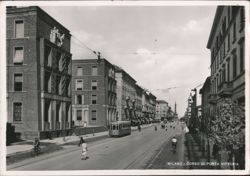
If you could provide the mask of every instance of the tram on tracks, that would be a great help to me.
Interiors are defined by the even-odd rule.
[[[126,135],[130,135],[131,133],[131,122],[129,121],[114,121],[116,122],[112,122],[110,123],[109,134],[110,137],[118,137]]]

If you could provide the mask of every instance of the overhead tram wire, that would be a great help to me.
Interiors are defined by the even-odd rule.
[[[74,43],[78,45],[79,47],[80,45],[79,45],[80,43],[81,44],[82,47],[83,45],[85,49],[86,48],[91,51],[91,52],[97,56],[99,55],[96,53],[99,53],[89,47],[83,42],[77,38],[77,37],[72,34],[72,38],[79,42],[79,43],[79,44],[77,44],[78,43]],[[72,41],[73,41],[73,40],[72,39]]]

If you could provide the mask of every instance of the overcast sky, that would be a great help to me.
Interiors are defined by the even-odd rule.
[[[72,32],[72,46],[71,51],[73,55],[73,59],[86,59],[97,58],[94,54],[80,43],[78,39],[92,49],[101,52],[102,57],[106,58],[108,61],[121,67],[125,70],[136,80],[139,85],[150,90],[159,99],[167,100],[173,109],[176,100],[178,114],[182,117],[187,106],[187,100],[191,89],[203,82],[210,73],[210,56],[209,51],[206,47],[216,8],[215,6],[188,6],[184,7],[164,6],[152,6],[148,7],[144,6],[94,6],[90,7],[42,7],[46,12],[52,16]],[[163,90],[171,87],[178,87],[168,90]]]

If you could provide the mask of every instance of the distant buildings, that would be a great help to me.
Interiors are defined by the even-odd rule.
[[[231,98],[235,102],[240,105],[245,106],[245,58],[244,54],[245,50],[245,16],[244,7],[238,6],[219,6],[217,9],[207,45],[207,47],[211,52],[211,89],[209,98],[209,102],[213,105],[212,108],[212,114],[217,114],[221,105],[223,98]]]
[[[210,120],[211,116],[210,115],[210,105],[209,100],[211,88],[210,76],[206,79],[205,83],[204,83],[202,88],[201,88],[199,93],[201,94],[201,106],[202,114],[201,125],[202,125],[201,129],[206,130],[207,125]]]
[[[7,87],[8,121],[15,129],[16,137],[24,139],[33,139],[36,137],[44,138],[48,137],[48,133],[53,136],[60,136],[71,130],[71,62],[70,43],[71,35],[69,30],[64,27],[58,22],[38,7],[7,7],[7,29],[6,33],[7,51]]]
[[[81,60],[73,60],[72,63],[72,104],[73,118],[72,118],[74,126],[108,126],[110,122],[116,120],[116,112],[117,108],[116,103],[117,99],[116,88],[115,71],[115,67],[105,59],[85,59]]]
[[[117,66],[115,66],[115,77],[117,84],[116,88],[117,98],[117,119],[120,120],[130,120],[134,118],[136,118],[135,115],[133,108],[133,102],[134,104],[137,98],[136,95],[136,81],[125,71],[121,68]]]
[[[136,92],[136,98],[135,105],[136,111],[136,115],[139,120],[143,118],[142,107],[143,107],[142,102],[142,97],[144,90],[144,89],[140,87],[140,86],[136,84],[136,88],[135,86]]]
[[[142,110],[143,116],[147,122],[150,122],[150,120],[154,119],[156,114],[156,97],[148,91],[146,90],[145,89],[142,95]]]
[[[156,119],[159,120],[163,120],[168,118],[168,113],[169,107],[167,102],[163,100],[157,100],[156,103]]]
[[[92,59],[72,60],[70,50],[71,35],[70,31],[38,7],[7,7],[7,14],[7,86],[8,120],[7,128],[8,139],[13,137],[25,139],[44,138],[56,137],[71,134],[73,127],[83,127],[104,126],[109,127],[110,122],[120,120],[130,120],[135,124],[149,123],[154,120],[156,113],[156,98],[153,94],[136,84],[136,80],[132,77],[123,69],[110,63],[105,59],[98,57],[98,59]]]

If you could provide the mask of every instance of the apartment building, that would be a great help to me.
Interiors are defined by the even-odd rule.
[[[7,7],[6,33],[7,57],[7,86],[8,122],[14,127],[15,131],[16,137],[23,139],[46,138],[49,136],[59,136],[67,134],[71,128],[71,63],[70,42],[71,36],[70,31],[63,26],[40,8],[33,6],[31,7]]]

